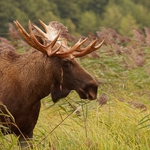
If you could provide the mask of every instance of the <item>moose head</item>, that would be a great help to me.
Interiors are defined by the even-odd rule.
[[[98,86],[96,82],[91,76],[91,75],[84,70],[77,62],[75,58],[81,57],[86,55],[94,51],[95,51],[101,47],[103,43],[103,40],[99,45],[95,46],[97,39],[91,42],[87,47],[81,49],[81,45],[87,41],[87,38],[83,40],[80,39],[71,49],[67,44],[66,38],[63,35],[61,30],[55,29],[55,26],[53,27],[51,22],[48,26],[40,20],[39,21],[44,28],[46,32],[45,34],[40,28],[39,28],[35,25],[33,25],[29,20],[29,30],[30,34],[28,34],[20,24],[16,21],[15,23],[20,32],[20,33],[27,43],[47,56],[51,61],[51,66],[50,70],[53,75],[53,79],[49,79],[53,81],[53,82],[51,90],[51,95],[54,102],[58,101],[59,99],[67,96],[71,90],[74,90],[79,94],[80,98],[85,99],[96,99],[97,93],[97,88]],[[41,39],[42,40],[38,40],[37,36],[34,31],[35,30],[36,30],[36,32]]]

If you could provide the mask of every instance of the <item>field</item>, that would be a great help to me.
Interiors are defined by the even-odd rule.
[[[33,139],[34,150],[109,150],[150,150],[150,69],[150,33],[148,28],[143,31],[136,29],[133,30],[133,36],[132,38],[120,36],[111,29],[106,29],[102,28],[97,33],[99,40],[105,38],[105,45],[100,49],[91,55],[81,59],[79,61],[82,66],[92,74],[99,84],[98,96],[97,100],[91,101],[86,100],[81,100],[75,92],[70,93],[68,97],[61,100],[54,105],[49,96],[42,100],[42,105],[38,122],[34,131],[34,141]],[[15,136],[11,135],[4,136],[0,135],[0,149],[7,150],[18,150],[17,139]]]

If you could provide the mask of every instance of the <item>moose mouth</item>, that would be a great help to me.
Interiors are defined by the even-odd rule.
[[[81,89],[80,88],[77,92],[81,99],[86,99],[93,100],[97,98],[97,92],[91,91],[89,91],[87,92]]]

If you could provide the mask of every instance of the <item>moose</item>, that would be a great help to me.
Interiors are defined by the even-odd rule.
[[[28,34],[18,21],[14,21],[14,25],[15,24],[20,34],[24,39],[34,50],[21,54],[11,50],[1,50],[0,53],[0,113],[5,114],[0,116],[0,124],[4,125],[8,130],[1,129],[2,134],[14,134],[19,137],[19,142],[22,148],[27,145],[27,140],[32,139],[33,135],[33,130],[37,122],[41,104],[41,99],[51,94],[52,99],[54,103],[60,99],[66,97],[72,90],[76,91],[81,99],[87,99],[92,100],[96,99],[97,95],[98,84],[89,73],[82,68],[77,61],[76,58],[84,56],[100,48],[104,41],[96,45],[97,39],[92,41],[87,46],[81,47],[87,40],[87,38],[78,40],[72,47],[68,46],[66,38],[62,35],[63,31],[60,30],[51,25],[52,24],[47,25],[39,19],[40,24],[42,25],[46,32],[44,32],[38,27],[34,24],[29,21],[28,25],[29,31]]]

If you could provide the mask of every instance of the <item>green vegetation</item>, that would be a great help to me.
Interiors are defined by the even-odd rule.
[[[55,20],[62,22],[66,26],[68,27],[70,32],[75,35],[86,35],[91,32],[94,33],[98,30],[100,26],[115,29],[119,34],[131,36],[131,28],[137,27],[143,30],[145,26],[150,28],[150,20],[149,22],[150,14],[149,8],[150,6],[150,2],[147,0],[137,0],[139,1],[133,0],[99,0],[101,1],[95,0],[86,0],[78,1],[72,0],[68,1],[64,0],[36,0],[36,2],[32,0],[25,1],[23,0],[15,1],[17,0],[0,0],[0,21],[1,19],[0,26],[0,37],[8,37],[8,23],[12,23],[14,20],[18,20],[26,29],[28,20],[30,20],[39,26],[38,19],[42,19],[45,23],[49,23],[50,21]]]
[[[149,47],[150,43],[149,37],[150,33],[150,29],[145,28],[144,32],[138,29],[134,29],[133,36],[132,38],[121,36],[111,29],[101,28],[102,29],[96,32],[99,38],[105,38],[105,45],[99,50],[91,55],[88,56],[79,60],[82,66],[92,74],[99,83],[98,99],[94,101],[82,101],[75,92],[70,93],[68,97],[61,100],[54,105],[49,96],[42,100],[42,106],[38,122],[34,131],[34,137],[33,144],[35,150],[67,150],[65,149],[74,150],[146,150],[150,150],[150,104],[149,106],[150,98],[149,90],[150,88],[150,61],[149,63],[150,49]],[[17,145],[17,138],[11,134],[6,136],[0,135],[0,149],[13,150],[20,149]]]

